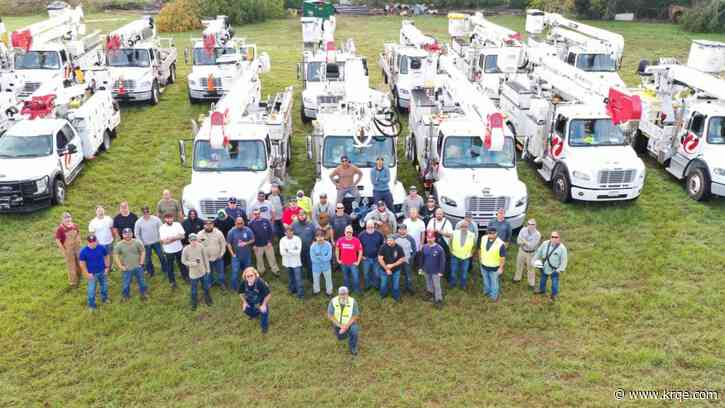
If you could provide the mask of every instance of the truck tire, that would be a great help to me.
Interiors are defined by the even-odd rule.
[[[159,103],[160,99],[160,94],[158,82],[154,81],[151,92],[151,97],[150,101],[151,105],[156,105]]]
[[[395,108],[399,113],[403,113],[406,111],[400,104],[400,99],[399,97],[397,88],[393,88],[393,95]]]
[[[552,180],[552,189],[555,196],[560,202],[565,203],[569,202],[571,199],[571,183],[568,176],[567,172],[560,167],[556,170]]]
[[[196,104],[200,102],[200,100],[192,97],[191,92],[189,89],[187,93],[188,95],[188,99],[190,104],[192,105]]]
[[[111,132],[107,130],[106,130],[103,137],[103,141],[101,145],[101,150],[105,152],[109,150],[111,146],[112,136]]]
[[[53,205],[61,205],[65,203],[66,195],[66,185],[64,181],[60,178],[56,178],[52,184],[52,196],[51,201]]]
[[[176,69],[175,64],[172,64],[170,67],[170,72],[167,84],[172,84],[176,82]]]
[[[686,180],[686,187],[688,196],[697,201],[704,201],[710,198],[710,183],[709,176],[703,167],[695,167],[689,171]]]
[[[311,122],[312,118],[306,116],[305,113],[305,108],[304,104],[302,104],[301,109],[301,118],[302,122],[306,124]]]

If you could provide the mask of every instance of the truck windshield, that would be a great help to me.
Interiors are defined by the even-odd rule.
[[[52,152],[52,137],[49,135],[44,135],[31,137],[15,136],[7,135],[0,137],[0,157],[7,158],[24,158],[49,156]]]
[[[116,67],[148,67],[150,64],[150,60],[149,51],[146,49],[117,49],[107,51],[107,62],[109,66]]]
[[[60,69],[61,66],[59,53],[55,51],[30,51],[23,53],[15,53],[14,59],[15,69]]]
[[[354,142],[352,136],[327,136],[324,140],[323,150],[324,154],[323,161],[323,167],[332,168],[339,165],[341,156],[346,155],[353,164],[358,167],[374,167],[377,157],[382,156],[389,167],[395,166],[395,152],[392,138],[386,137],[380,137],[374,138],[370,146],[363,148],[358,148],[354,146]]]
[[[620,128],[612,123],[612,120],[608,118],[600,119],[572,119],[569,126],[569,146],[604,146],[625,145],[625,138],[624,134]]]
[[[193,48],[193,65],[217,65],[217,60],[220,56],[230,54],[234,54],[237,52],[234,48],[226,47],[219,47],[212,49],[208,50],[204,48]]]
[[[324,79],[331,81],[340,81],[344,80],[343,69],[344,65],[340,63],[329,63],[329,64],[321,62],[308,62],[306,65],[306,81],[311,82],[318,82]]]
[[[515,154],[514,150],[513,139],[509,137],[505,139],[503,148],[499,151],[494,151],[486,149],[481,138],[477,136],[449,136],[445,142],[442,155],[443,158],[442,163],[445,168],[473,168],[496,167],[510,168],[514,167],[514,158]]]
[[[709,126],[707,136],[707,142],[710,144],[725,144],[725,117],[711,117],[709,121]]]
[[[576,60],[576,67],[588,72],[616,72],[616,62],[607,54],[579,54]]]
[[[265,146],[263,142],[258,140],[250,140],[240,141],[234,140],[229,143],[228,147],[219,149],[212,148],[209,141],[204,141],[200,140],[195,143],[193,169],[199,171],[262,171],[266,169],[266,164],[267,160]]]

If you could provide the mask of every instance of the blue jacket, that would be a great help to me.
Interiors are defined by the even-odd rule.
[[[311,258],[312,273],[331,271],[332,246],[327,240],[322,243],[314,242],[310,248],[310,260]]]
[[[373,186],[373,191],[389,191],[390,173],[389,168],[384,165],[382,169],[378,171],[377,167],[373,167],[371,171],[371,178]]]

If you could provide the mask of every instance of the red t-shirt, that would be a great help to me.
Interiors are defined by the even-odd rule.
[[[302,207],[296,207],[293,209],[289,207],[287,207],[283,210],[282,219],[283,224],[287,225],[291,225],[298,214],[302,211]]]
[[[347,265],[353,265],[357,260],[359,251],[362,251],[362,247],[361,243],[358,238],[354,237],[350,238],[343,237],[337,240],[336,245],[340,253],[340,260],[342,264]]]
[[[62,244],[64,244],[66,240],[66,232],[74,230],[78,232],[78,228],[75,224],[71,224],[71,226],[67,228],[64,224],[60,224],[56,230],[55,235],[55,239],[59,240]]]

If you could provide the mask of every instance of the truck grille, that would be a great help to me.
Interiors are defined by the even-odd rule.
[[[210,218],[215,218],[217,213],[220,209],[224,209],[228,203],[228,198],[222,198],[224,199],[210,200],[202,200],[200,203],[200,217],[207,219]],[[245,200],[237,199],[237,205],[238,207],[246,210],[246,204]]]
[[[40,88],[41,84],[42,83],[36,82],[25,82],[23,87],[19,94],[22,97],[26,97],[30,95]]]
[[[471,212],[474,220],[475,221],[480,224],[485,223],[494,218],[498,209],[508,207],[508,197],[502,196],[497,197],[468,197],[466,200],[466,210]]]
[[[221,80],[221,78],[213,78],[213,83],[215,88],[220,89],[222,85]],[[208,79],[207,77],[203,77],[199,79],[199,83],[202,87],[206,88],[208,85]]]
[[[633,182],[636,172],[634,169],[628,169],[626,170],[604,170],[599,172],[598,180],[601,187],[610,188],[621,187],[625,185]]]
[[[318,99],[318,104],[337,104],[341,101],[343,97],[342,96],[330,95],[320,95],[322,96],[318,96],[317,101]]]
[[[122,83],[125,89],[134,89],[136,86],[136,82],[133,80],[126,80],[120,81],[122,80],[117,80],[114,85],[114,89],[116,89],[116,90],[120,88]]]

